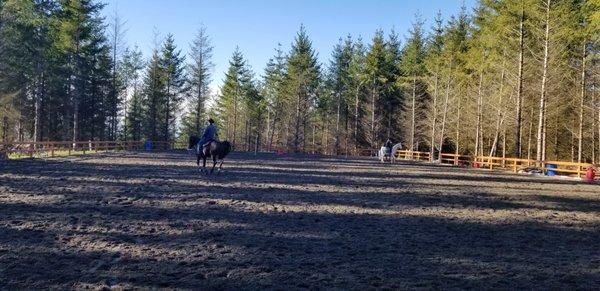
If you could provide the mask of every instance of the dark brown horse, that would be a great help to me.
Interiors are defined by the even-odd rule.
[[[206,168],[206,162],[207,158],[212,158],[213,164],[210,174],[212,174],[216,166],[218,160],[220,160],[219,171],[221,171],[224,159],[231,151],[232,149],[230,142],[226,141],[221,142],[213,140],[206,143],[202,145],[197,145],[200,140],[197,136],[190,136],[189,139],[188,149],[192,149],[195,151],[197,158],[197,164],[200,172],[204,173],[209,174],[208,170]],[[201,158],[203,160],[203,164],[200,168],[200,162]]]

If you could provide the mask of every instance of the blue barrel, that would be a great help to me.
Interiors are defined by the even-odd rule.
[[[555,164],[546,164],[545,168],[546,167],[547,168],[546,173],[547,176],[554,176],[558,173],[554,170],[548,170],[551,169],[557,169],[557,165]]]
[[[146,151],[152,151],[153,149],[153,145],[152,141],[149,140],[145,142],[144,147]]]

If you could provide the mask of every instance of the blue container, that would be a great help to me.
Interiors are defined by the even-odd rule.
[[[545,168],[546,167],[547,168],[546,173],[547,176],[554,176],[558,173],[554,170],[548,170],[551,169],[557,169],[557,165],[555,164],[546,164]]]
[[[149,140],[145,142],[144,147],[146,151],[152,151],[153,149],[153,145],[152,141],[149,141]]]

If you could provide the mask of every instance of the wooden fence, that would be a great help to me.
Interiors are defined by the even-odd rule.
[[[559,161],[539,161],[528,159],[509,158],[482,156],[473,157],[464,155],[441,153],[439,162],[445,164],[472,166],[476,168],[491,169],[489,170],[497,169],[508,170],[514,172],[528,168],[535,167],[545,173],[551,172],[562,175],[570,175],[580,177],[584,177],[589,167],[596,167],[589,163],[582,163]],[[406,150],[401,150],[396,153],[396,159],[406,159],[422,161],[433,161],[430,153]]]
[[[0,157],[48,157],[76,155],[109,151],[130,150],[145,150],[145,142],[141,141],[62,141],[56,142],[48,141],[46,142],[20,142],[0,143]],[[473,157],[464,155],[441,153],[439,157],[439,163],[461,166],[472,166],[476,168],[509,170],[514,172],[531,167],[536,167],[545,173],[552,172],[557,174],[570,175],[581,177],[585,175],[588,168],[595,166],[588,163],[581,163],[558,161],[540,161],[524,159],[481,156]],[[404,150],[398,150],[395,159],[404,159],[422,161],[433,161],[431,153],[427,152]],[[186,149],[188,144],[174,142],[154,141],[152,149],[159,150]],[[372,149],[357,149],[354,154],[364,156],[374,156],[379,151]]]
[[[49,141],[45,142],[20,142],[0,143],[0,154],[10,157],[44,157],[67,156],[110,151],[129,150],[141,150],[145,148],[145,142],[139,141],[80,141],[76,142],[68,141]],[[173,149],[175,144],[171,142],[156,141],[152,143],[152,148],[158,150],[168,150]]]

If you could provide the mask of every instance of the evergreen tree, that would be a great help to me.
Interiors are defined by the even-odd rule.
[[[425,41],[423,33],[423,22],[418,14],[410,31],[410,35],[402,52],[402,60],[400,67],[403,78],[401,79],[403,87],[409,96],[406,108],[405,127],[410,128],[409,134],[407,139],[407,146],[412,151],[422,138],[422,136],[417,136],[419,132],[424,133],[426,126],[423,119],[426,100],[425,84],[423,79],[425,70],[424,65],[424,60],[426,52],[425,47]]]
[[[217,101],[217,111],[220,123],[225,129],[225,137],[231,140],[234,146],[238,145],[240,134],[244,120],[242,120],[242,104],[248,93],[247,90],[252,86],[248,85],[251,81],[250,73],[241,51],[236,47],[229,64],[229,68],[226,74],[219,98]]]
[[[375,34],[365,59],[365,69],[364,73],[365,83],[369,91],[369,95],[368,120],[366,123],[368,127],[367,141],[372,149],[382,142],[379,130],[382,128],[381,121],[378,110],[381,110],[380,103],[380,99],[389,81],[386,69],[386,50],[384,38],[382,30],[378,30]]]
[[[127,93],[126,91],[127,87],[124,79],[128,77],[122,74],[123,70],[121,69],[123,61],[122,51],[124,44],[124,39],[125,35],[124,28],[125,24],[116,10],[110,20],[110,30],[109,34],[110,40],[111,66],[112,71],[111,76],[110,90],[106,102],[107,107],[108,139],[115,140],[118,134],[120,113]]]
[[[158,140],[159,138],[158,131],[163,114],[162,107],[165,103],[164,98],[166,94],[165,89],[165,82],[164,78],[165,74],[163,66],[162,66],[158,50],[155,48],[151,57],[144,80],[143,90],[144,90],[143,106],[147,111],[147,117],[144,125],[146,137],[152,140]]]
[[[100,88],[88,88],[89,81],[93,76],[93,68],[99,61],[97,54],[106,52],[106,41],[103,31],[103,19],[98,15],[104,5],[91,0],[62,0],[59,30],[59,46],[64,52],[66,56],[66,69],[69,73],[68,80],[71,89],[68,93],[72,102],[72,141],[77,141],[81,138],[96,138],[99,132],[83,132],[85,136],[80,136],[82,132],[80,128],[81,123],[92,131],[99,124],[94,124],[95,118],[80,114],[81,108],[101,108],[102,104],[93,104],[102,102],[102,96],[91,96],[90,93],[98,93]],[[96,87],[103,84],[96,83]]]
[[[384,80],[381,102],[381,106],[383,115],[382,122],[382,128],[384,129],[380,134],[380,140],[384,141],[388,139],[398,140],[401,135],[400,128],[398,122],[402,105],[404,100],[400,84],[402,78],[402,74],[400,69],[401,57],[401,46],[398,34],[392,29],[385,44],[385,62],[383,65]]]
[[[352,99],[349,103],[352,103],[352,116],[351,121],[353,125],[352,130],[353,149],[356,154],[360,143],[364,142],[364,130],[362,121],[366,110],[365,109],[366,98],[367,94],[365,85],[367,80],[365,73],[365,66],[366,50],[362,41],[362,38],[359,37],[353,46],[352,55],[348,71],[350,77],[348,87],[351,91]]]
[[[121,75],[124,76],[125,86],[127,88],[131,88],[131,96],[126,104],[123,135],[123,139],[127,140],[131,139],[137,141],[142,139],[144,119],[143,97],[140,88],[140,74],[144,67],[144,63],[142,54],[137,46],[132,49],[127,48],[124,52],[123,57],[122,71]]]
[[[285,57],[281,49],[281,45],[279,45],[273,58],[269,59],[265,69],[261,94],[264,96],[265,100],[267,114],[266,118],[267,126],[266,130],[267,138],[267,150],[271,151],[274,142],[280,148],[285,146],[287,142],[287,134],[289,131],[289,122],[285,113],[289,112],[289,106],[290,101],[284,87],[286,63]]]
[[[309,126],[311,112],[315,107],[318,96],[318,90],[321,82],[320,69],[316,54],[308,37],[305,27],[302,25],[296,36],[287,60],[286,83],[286,92],[293,97],[292,118],[293,125],[292,134],[292,147],[293,151],[298,152],[305,149],[306,141],[306,132]]]
[[[425,70],[427,87],[429,88],[428,92],[431,97],[429,104],[427,104],[427,110],[431,120],[430,125],[430,134],[429,138],[430,144],[430,154],[432,160],[436,159],[435,155],[437,126],[439,110],[440,94],[442,85],[441,78],[441,70],[443,65],[442,54],[444,47],[444,35],[443,22],[440,11],[438,12],[435,19],[435,24],[427,43],[426,54],[423,61]]]
[[[327,81],[328,91],[326,95],[332,97],[330,104],[331,107],[329,111],[334,114],[335,118],[334,143],[334,153],[339,155],[342,141],[342,121],[347,125],[348,109],[348,102],[351,98],[351,88],[349,88],[351,76],[349,71],[353,53],[353,45],[351,37],[349,36],[344,40],[340,39],[338,43],[334,47],[332,55],[332,59],[328,68]]]
[[[164,118],[163,140],[170,141],[174,137],[176,125],[177,112],[179,112],[179,107],[183,99],[184,84],[186,80],[184,73],[184,65],[185,57],[181,55],[181,51],[176,48],[173,35],[169,34],[164,42],[162,49],[162,54],[160,62],[164,75],[164,106],[163,110]]]
[[[206,115],[206,105],[210,92],[209,85],[211,81],[211,72],[214,66],[212,59],[212,54],[213,48],[211,44],[210,39],[206,32],[206,27],[201,26],[197,33],[195,38],[191,46],[191,62],[188,67],[189,71],[187,101],[190,107],[183,121],[182,129],[182,133],[188,134],[200,134],[203,126]]]

